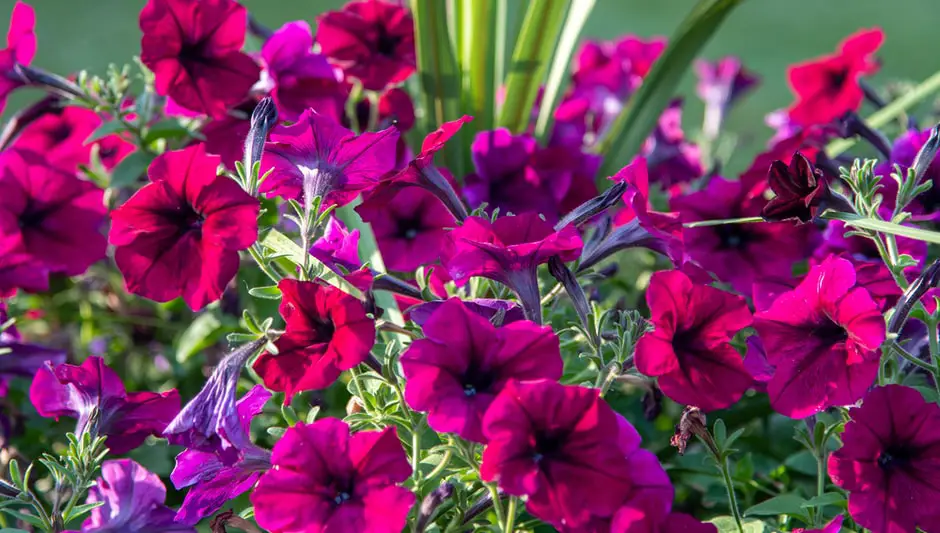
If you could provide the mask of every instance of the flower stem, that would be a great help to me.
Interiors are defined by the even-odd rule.
[[[927,321],[929,348],[931,361],[931,365],[933,368],[933,379],[935,388],[940,392],[940,372],[937,371],[938,367],[938,360],[940,360],[940,339],[938,339],[938,319],[932,316]]]
[[[497,487],[494,483],[487,483],[486,486],[490,493],[493,504],[494,511],[496,515],[498,524],[502,527],[505,522],[504,519],[504,515],[499,493]]]
[[[734,519],[738,529],[739,533],[744,533],[740,512],[738,506],[731,476],[729,462],[727,457],[726,457],[718,463],[721,471],[725,486],[727,491],[729,503]]]
[[[514,523],[517,511],[518,497],[510,496],[506,512],[505,522],[504,533],[512,533],[514,528]]]
[[[755,217],[747,217],[727,219],[697,221],[685,223],[684,222],[683,227],[688,228],[692,228],[714,226],[735,224],[756,223],[765,221],[761,217],[757,216]]]

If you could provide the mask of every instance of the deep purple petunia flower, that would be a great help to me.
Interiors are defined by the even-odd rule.
[[[241,51],[247,29],[247,10],[233,0],[149,0],[140,14],[140,28],[143,33],[141,44],[141,61],[155,74],[155,88],[158,94],[168,96],[185,108],[207,114],[215,118],[224,118],[227,109],[247,98],[250,89],[259,79],[260,68],[253,59]]]
[[[0,51],[0,114],[4,110],[7,98],[11,92],[24,85],[22,78],[15,70],[17,65],[29,65],[34,57],[37,46],[34,30],[35,24],[35,16],[33,8],[24,2],[18,1],[13,5],[7,36],[7,47]]]
[[[448,234],[442,252],[442,263],[458,286],[464,286],[471,277],[479,276],[505,284],[515,292],[526,311],[527,319],[541,324],[541,310],[536,272],[538,266],[556,255],[563,261],[571,261],[577,258],[583,245],[576,229],[568,226],[555,233],[550,225],[534,213],[527,213],[513,217],[499,217],[494,222],[478,217],[471,217],[465,220],[464,224]]]
[[[424,338],[414,341],[401,356],[401,363],[407,382],[404,398],[413,409],[428,413],[428,425],[437,432],[458,434],[462,438],[475,442],[486,442],[481,425],[483,417],[495,397],[510,380],[561,379],[562,365],[558,339],[549,327],[536,325],[528,321],[519,321],[497,328],[485,318],[471,311],[458,298],[451,298],[439,307],[423,325]]]
[[[318,113],[328,116],[338,121],[343,117],[345,101],[348,95],[348,88],[343,85],[340,78],[324,56],[312,52],[313,37],[309,24],[304,21],[293,21],[285,24],[266,40],[260,53],[265,67],[262,76],[263,82],[268,85],[277,107],[281,120],[296,121],[307,108],[316,109]]]
[[[402,82],[416,70],[416,57],[413,19],[409,11],[401,5],[377,0],[349,2],[342,10],[327,12],[319,17],[316,39],[324,55],[343,69],[347,77],[358,79],[366,90],[381,91],[388,85]]]
[[[414,493],[398,485],[411,476],[412,470],[393,426],[380,431],[363,431],[351,435],[349,427],[345,422],[330,417],[311,424],[297,423],[274,446],[272,457],[273,469],[263,474],[251,498],[258,524],[269,531],[328,531],[338,533],[399,533],[405,525],[408,513],[414,502]]]
[[[836,199],[842,197],[834,197],[827,180],[821,170],[815,169],[809,160],[799,152],[795,152],[788,166],[784,161],[777,160],[772,163],[768,175],[768,182],[775,195],[762,209],[761,215],[766,221],[797,220],[803,223],[810,222]]]
[[[101,506],[92,509],[89,516],[82,525],[81,533],[196,533],[196,528],[175,522],[174,511],[165,505],[166,489],[159,477],[131,459],[107,460],[101,467],[101,477],[89,491],[87,504],[103,502]]]
[[[119,376],[104,364],[103,358],[91,356],[79,366],[67,364],[54,365],[48,362],[36,374],[30,388],[30,400],[41,416],[57,418],[63,416],[78,418],[76,435],[90,430],[93,434],[107,436],[106,444],[113,454],[124,454],[141,445],[148,435],[160,435],[180,409],[179,393],[174,389],[163,393],[143,392],[127,392]]]
[[[323,207],[334,204],[341,206],[351,202],[360,192],[373,186],[395,166],[395,152],[399,134],[397,128],[391,127],[375,133],[367,132],[357,136],[331,118],[307,109],[295,124],[274,128],[266,145],[261,165],[262,173],[273,167],[273,172],[262,184],[260,190],[269,197],[278,196],[290,199],[311,201],[314,196],[324,197]]]
[[[637,369],[644,374],[658,377],[658,383],[664,394],[677,402],[698,407],[704,411],[726,408],[736,402],[751,385],[753,380],[744,365],[741,356],[729,342],[738,331],[751,325],[752,317],[744,298],[704,285],[696,285],[680,270],[653,273],[646,296],[651,313],[651,320],[654,330],[646,333],[637,342],[635,360]]]
[[[877,533],[901,533],[915,530],[932,531],[940,528],[940,513],[935,504],[940,493],[935,481],[940,473],[940,407],[935,403],[926,401],[916,389],[898,385],[887,385],[873,390],[865,396],[861,407],[850,410],[851,419],[842,435],[843,447],[831,454],[828,464],[828,471],[834,483],[849,492],[848,513],[858,525]]]
[[[471,311],[490,321],[499,313],[503,313],[502,325],[507,324],[525,319],[522,308],[515,302],[507,300],[491,299],[462,300],[461,303]],[[423,326],[436,310],[443,306],[446,300],[435,300],[428,302],[423,302],[408,309],[410,319],[418,325]]]
[[[0,395],[5,395],[8,380],[14,377],[33,378],[40,369],[48,362],[53,365],[60,365],[64,363],[67,355],[64,351],[24,342],[20,337],[15,327],[11,326],[0,332],[0,351],[7,351],[0,355]],[[0,305],[0,325],[8,319],[4,308]]]
[[[873,383],[877,375],[880,356],[879,348],[886,335],[885,323],[879,308],[867,290],[857,285],[856,273],[852,263],[844,259],[833,257],[814,267],[795,290],[780,295],[768,310],[756,313],[754,323],[766,351],[768,362],[777,369],[767,386],[771,404],[776,411],[793,418],[803,418],[832,406],[849,405],[859,400]]]
[[[189,487],[184,500],[176,516],[177,521],[187,524],[193,524],[217,511],[227,502],[252,488],[262,473],[271,467],[270,452],[247,441],[238,444],[237,459],[233,462],[226,462],[226,458],[218,454],[188,449],[176,456],[176,465],[170,477],[177,490]],[[235,406],[243,434],[248,435],[252,418],[261,412],[264,405],[273,394],[257,384],[239,400]]]

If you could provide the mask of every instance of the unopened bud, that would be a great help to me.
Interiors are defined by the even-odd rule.
[[[575,276],[558,256],[554,256],[549,259],[548,267],[551,274],[558,282],[562,284],[569,296],[584,328],[588,331],[589,327],[588,317],[590,310],[583,290]],[[596,343],[598,339],[592,339]]]
[[[419,510],[417,519],[414,530],[417,533],[422,533],[425,529],[439,506],[445,501],[453,495],[454,487],[450,482],[445,482],[426,496],[421,503]]]
[[[564,217],[555,225],[554,230],[559,231],[569,225],[577,226],[605,211],[618,203],[629,185],[626,181],[620,181],[613,185],[601,194],[586,201],[574,209]]]
[[[930,135],[925,143],[917,154],[911,166],[914,170],[915,176],[915,183],[919,183],[922,178],[926,173],[928,168],[934,160],[940,147],[940,124],[938,124],[930,130]]]
[[[940,281],[940,258],[929,265],[908,288],[901,297],[896,305],[894,313],[889,321],[888,332],[896,334],[900,332],[904,325],[913,308],[916,304],[927,292],[930,289],[937,286]]]
[[[263,152],[264,144],[270,131],[276,123],[278,116],[276,106],[272,97],[269,96],[262,99],[255,108],[252,113],[250,121],[250,129],[245,141],[245,172],[252,172],[254,166],[261,158]]]

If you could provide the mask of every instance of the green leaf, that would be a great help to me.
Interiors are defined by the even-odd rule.
[[[282,233],[275,229],[271,229],[261,240],[261,245],[275,254],[285,258],[296,266],[303,264],[304,252],[300,246]],[[327,282],[354,296],[361,295],[360,291],[338,276],[330,276],[323,279]],[[371,228],[360,220],[355,227],[360,229],[360,253],[368,244],[366,235],[362,228],[368,228],[368,237],[372,237]],[[308,260],[311,265],[323,265],[312,255]],[[350,220],[344,220],[349,227]],[[358,215],[352,214],[359,220]],[[368,255],[361,255],[361,257],[368,257]],[[374,236],[372,242],[374,247]]]
[[[86,139],[84,144],[89,144],[111,135],[121,132],[126,131],[126,129],[123,123],[117,120],[113,120],[104,123],[92,132],[92,134]]]
[[[146,131],[144,140],[147,144],[160,139],[173,139],[184,138],[190,135],[190,131],[174,119],[163,119],[148,127]]]
[[[47,530],[41,519],[35,516],[24,513],[7,507],[0,509],[0,511],[38,528],[43,531]]]
[[[596,148],[596,152],[604,156],[604,162],[598,177],[598,186],[603,189],[607,188],[606,176],[613,175],[617,169],[636,155],[657,124],[661,114],[673,97],[682,78],[699,52],[720,26],[728,14],[745,0],[699,0],[670,39],[667,47],[660,58],[656,61],[640,87],[633,95]]]
[[[146,171],[153,159],[152,155],[139,149],[123,159],[114,169],[111,174],[110,183],[110,187],[122,187],[131,185],[143,175],[147,172]]]
[[[269,427],[266,431],[268,434],[276,438],[281,438],[286,432],[287,428],[281,427]]]
[[[936,244],[940,244],[940,232],[932,231],[914,227],[900,225],[884,221],[872,219],[855,214],[830,211],[826,211],[821,218],[832,220],[839,220],[843,221],[848,225],[857,228],[906,237],[925,242]]]
[[[720,533],[739,533],[739,530],[733,517],[729,516],[720,516],[706,522],[715,525]],[[770,527],[762,521],[754,519],[742,520],[742,525],[744,533],[763,533],[773,531]]]
[[[98,507],[104,505],[103,501],[96,502],[78,505],[74,507],[68,515],[63,517],[66,522],[68,522],[85,514]],[[1,529],[0,533],[2,533]]]
[[[844,506],[846,501],[846,497],[844,494],[837,492],[828,492],[818,496],[806,500],[802,505],[803,508],[809,508],[822,507],[831,505]]]
[[[496,57],[498,49],[498,41],[495,34],[498,12],[497,4],[503,0],[459,0],[457,5],[462,21],[459,34],[460,42],[460,61],[463,85],[463,111],[475,117],[473,121],[465,126],[471,132],[487,130],[492,129],[495,119],[496,94],[498,87],[496,76]]]
[[[505,82],[505,97],[500,111],[498,125],[509,129],[514,133],[521,133],[527,130],[539,89],[544,79],[548,63],[553,54],[561,29],[568,3],[563,0],[530,0],[522,24],[511,59]]]
[[[254,287],[249,289],[249,294],[257,298],[272,300],[280,300],[282,296],[280,289],[276,286],[266,286],[262,287]]]
[[[743,516],[766,516],[789,515],[805,515],[804,507],[805,499],[795,494],[782,494],[764,501],[753,506],[744,511]]]
[[[724,448],[724,443],[727,438],[727,432],[725,422],[721,419],[717,419],[713,426],[714,439],[719,448]]]
[[[204,312],[198,315],[182,333],[177,343],[176,360],[181,363],[186,361],[195,354],[200,351],[215,343],[217,339],[217,334],[222,326],[221,321],[211,312]]]
[[[26,531],[21,529],[9,528],[2,528],[4,529],[0,529],[0,533],[29,533]]]

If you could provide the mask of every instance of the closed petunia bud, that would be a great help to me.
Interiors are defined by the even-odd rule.
[[[574,274],[557,255],[550,259],[548,264],[550,273],[564,288],[572,302],[582,324],[587,331],[589,328],[588,317],[590,310],[583,290]]]
[[[888,325],[888,332],[897,334],[900,333],[911,311],[918,301],[926,294],[928,290],[940,284],[940,258],[928,266],[908,288],[901,297],[896,305],[894,314],[892,315]]]
[[[255,108],[252,113],[250,121],[250,129],[245,141],[245,151],[244,160],[246,172],[251,172],[254,165],[261,160],[263,149],[269,133],[277,122],[278,115],[276,106],[272,97],[269,96],[262,99]]]
[[[940,124],[938,124],[930,130],[930,134],[927,140],[917,154],[911,167],[915,173],[915,183],[919,183],[927,171],[928,167],[932,164],[940,148]]]
[[[434,490],[424,498],[420,505],[417,519],[414,530],[417,533],[422,533],[425,529],[438,507],[445,501],[453,495],[454,487],[449,481],[444,483]]]
[[[564,217],[554,226],[556,231],[560,230],[566,226],[570,225],[577,226],[604,212],[618,203],[629,185],[626,181],[620,181],[615,183],[609,188],[601,194],[586,201],[574,209]]]

